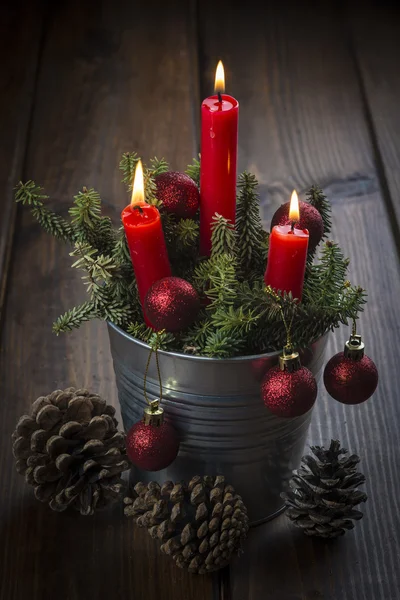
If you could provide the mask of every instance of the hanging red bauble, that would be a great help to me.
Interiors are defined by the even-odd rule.
[[[336,400],[342,403],[352,405],[358,404],[364,402],[372,396],[376,389],[378,382],[378,372],[374,363],[369,357],[364,354],[364,345],[361,340],[361,336],[353,334],[346,343],[344,352],[341,352],[332,357],[327,364],[324,371],[324,384],[329,394]]]
[[[303,415],[311,409],[315,402],[317,395],[317,385],[314,377],[310,370],[302,366],[297,352],[286,353],[285,349],[283,353],[280,357],[279,365],[270,369],[266,374],[263,380],[261,388],[262,396],[265,406],[275,415],[281,417],[295,417]]]
[[[155,177],[155,181],[157,189],[156,195],[158,200],[162,201],[162,210],[175,215],[180,218],[193,218],[198,209],[200,201],[199,190],[195,182],[189,176],[184,173],[171,171],[159,174]]]
[[[190,283],[183,279],[176,277],[167,277],[158,281],[152,285],[147,294],[144,305],[146,316],[157,330],[165,330],[169,332],[176,332],[187,328],[193,323],[197,316],[200,308],[200,300],[196,290]]]
[[[179,450],[179,439],[176,430],[168,423],[163,420],[164,413],[163,409],[159,407],[159,401],[157,400],[150,403],[150,407],[145,409],[143,420],[134,424],[129,431],[126,438],[126,449],[128,457],[133,464],[141,469],[149,471],[157,471],[166,468],[173,462],[177,455]]]
[[[313,206],[307,202],[299,201],[300,219],[295,226],[300,229],[307,229],[309,233],[309,237],[308,252],[314,252],[323,236],[324,229],[322,217],[319,211]],[[271,225],[271,230],[276,225],[287,225],[291,223],[289,216],[290,202],[287,202],[279,207],[272,218]]]

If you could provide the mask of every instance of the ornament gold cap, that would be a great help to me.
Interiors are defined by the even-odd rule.
[[[291,346],[285,346],[282,353],[279,357],[279,364],[281,371],[295,372],[301,367],[301,363],[299,353],[294,351]]]
[[[349,340],[345,343],[344,354],[345,357],[357,361],[362,359],[364,355],[364,351],[365,347],[364,343],[362,341],[361,335],[352,334]]]
[[[159,405],[160,401],[161,400],[157,399],[150,402],[148,406],[144,410],[143,421],[145,425],[149,425],[157,427],[161,426],[163,422],[164,416],[164,411]]]

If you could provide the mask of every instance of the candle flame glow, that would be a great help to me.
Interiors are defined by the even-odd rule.
[[[215,89],[215,93],[223,93],[225,90],[225,77],[223,64],[221,60],[218,63],[216,70],[215,80],[215,84],[214,89]]]
[[[289,218],[292,222],[298,222],[300,218],[299,205],[299,201],[298,196],[296,190],[293,190],[290,203]]]
[[[131,206],[141,205],[145,204],[144,195],[144,185],[143,170],[141,160],[139,160],[136,167],[135,171],[132,191]]]

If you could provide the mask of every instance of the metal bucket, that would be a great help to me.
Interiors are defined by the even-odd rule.
[[[243,498],[247,506],[252,524],[260,523],[273,517],[282,509],[283,503],[279,494],[285,487],[293,469],[298,468],[313,410],[297,418],[277,418],[266,409],[260,397],[260,382],[268,369],[277,364],[278,353],[223,359],[213,359],[160,351],[159,355],[163,389],[163,405],[166,417],[180,433],[181,440],[179,456],[168,468],[157,472],[146,472],[135,468],[133,475],[136,481],[190,480],[192,476],[206,474],[223,474]],[[145,401],[143,394],[143,382],[149,347],[112,324],[108,324],[110,344],[125,431],[142,418]],[[325,336],[302,352],[302,363],[310,368],[317,380],[323,365],[327,336]],[[159,398],[159,388],[154,356],[148,372],[147,389],[150,398]]]

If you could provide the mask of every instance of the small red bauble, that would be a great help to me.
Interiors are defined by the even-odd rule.
[[[355,360],[350,357],[346,357],[344,352],[340,352],[331,358],[327,364],[324,371],[324,384],[329,394],[336,400],[344,404],[355,405],[366,401],[376,390],[378,382],[378,372],[374,363],[369,357],[365,355],[359,360]]]
[[[133,464],[141,469],[149,471],[157,471],[166,468],[173,462],[177,455],[179,450],[179,439],[176,430],[168,423],[163,421],[159,424],[147,423],[143,420],[134,424],[127,434],[126,443],[126,449],[128,457]]]
[[[174,214],[180,218],[193,218],[198,209],[200,201],[199,190],[196,184],[189,176],[184,173],[178,172],[167,172],[159,174],[155,177],[155,181],[157,189],[156,195],[158,200],[162,201],[162,210]]]
[[[317,385],[314,377],[310,370],[305,367],[301,366],[294,371],[282,370],[279,365],[270,369],[264,377],[261,388],[262,396],[265,405],[273,414],[279,417],[295,417],[303,415],[311,409],[315,402],[317,395]]]
[[[307,229],[309,233],[309,239],[308,252],[314,252],[322,238],[324,230],[323,221],[321,215],[317,209],[307,202],[299,201],[300,219],[296,224],[296,228],[303,229]],[[290,224],[289,214],[290,202],[287,202],[279,207],[272,218],[271,225],[271,230],[276,225],[286,225]]]
[[[145,311],[149,320],[157,330],[165,330],[169,332],[176,332],[187,328],[193,323],[196,318],[200,308],[200,300],[196,290],[190,283],[183,279],[176,277],[167,277],[158,281],[152,285],[147,294],[144,305]]]

